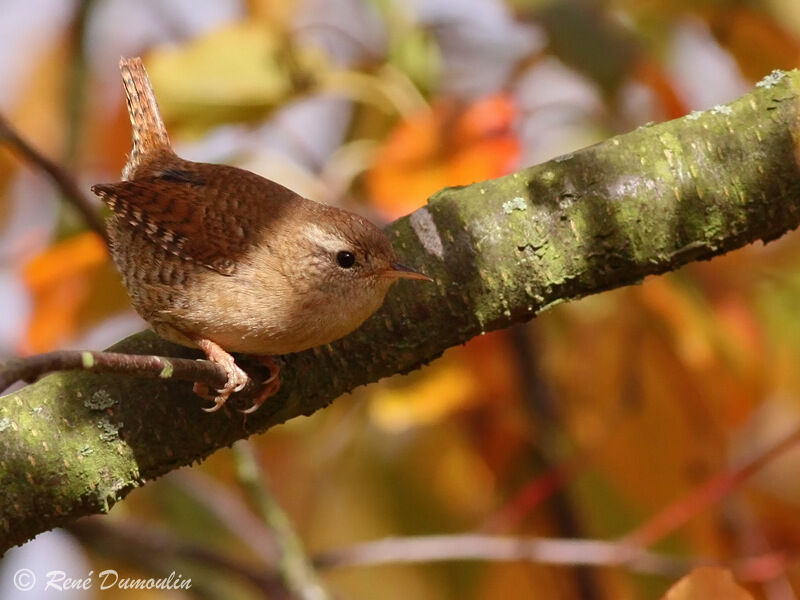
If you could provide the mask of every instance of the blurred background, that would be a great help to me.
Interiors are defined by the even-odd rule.
[[[191,592],[117,591],[124,598],[257,598],[271,591],[257,576],[275,556],[248,477],[253,460],[260,466],[260,483],[284,509],[309,557],[381,537],[465,532],[610,540],[630,535],[649,550],[688,560],[724,561],[755,598],[790,599],[800,595],[800,450],[771,451],[800,424],[800,237],[792,233],[765,247],[760,244],[633,286],[552,308],[531,323],[472,340],[419,371],[356,390],[310,417],[298,419],[137,490],[92,527],[48,534],[8,554],[0,565],[0,597],[33,597],[14,590],[10,578],[19,566],[77,574],[114,568],[123,576],[148,577],[177,572],[192,580]],[[87,192],[91,183],[117,181],[130,147],[130,131],[117,68],[119,56],[143,55],[175,147],[187,159],[235,164],[272,178],[315,200],[344,206],[384,223],[420,207],[434,190],[499,176],[630,130],[734,100],[774,68],[792,69],[800,58],[800,4],[795,0],[141,0],[0,0],[0,111],[23,137],[66,168]],[[41,171],[0,145],[0,313],[0,356],[5,357],[67,348],[100,349],[146,326],[132,310],[102,242]],[[679,567],[646,573],[615,566],[550,566],[521,561],[426,562],[417,564],[322,568],[317,572],[327,591],[341,599],[659,598],[682,573]],[[61,592],[59,598],[110,597],[96,590]],[[709,481],[730,486],[716,496],[702,485]]]

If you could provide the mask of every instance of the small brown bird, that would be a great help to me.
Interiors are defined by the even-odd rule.
[[[357,328],[380,307],[391,284],[399,278],[431,280],[426,276],[397,262],[397,257],[386,235],[368,220],[347,211],[313,202],[274,182],[247,171],[229,166],[198,163],[180,159],[172,150],[150,81],[139,57],[120,61],[133,135],[133,148],[119,183],[95,185],[91,188],[114,212],[108,223],[112,254],[138,313],[166,340],[201,349],[209,359],[225,368],[228,378],[224,387],[210,396],[206,385],[195,383],[195,392],[216,402],[206,411],[217,411],[233,392],[242,390],[249,378],[228,352],[258,355],[271,374],[255,403],[245,413],[253,412],[280,387],[279,368],[269,356],[291,353],[332,342]]]

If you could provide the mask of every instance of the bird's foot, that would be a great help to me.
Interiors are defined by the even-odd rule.
[[[249,376],[236,364],[233,357],[218,345],[208,339],[199,339],[195,342],[204,352],[210,361],[221,366],[225,371],[227,378],[225,385],[214,394],[210,393],[209,385],[199,382],[194,383],[193,391],[200,396],[213,401],[215,405],[202,409],[207,412],[215,412],[223,406],[232,393],[240,391],[245,387],[249,380]]]
[[[253,405],[247,409],[240,411],[244,414],[251,414],[259,409],[266,399],[278,392],[281,386],[280,371],[280,367],[271,356],[262,356],[257,358],[270,372],[270,376],[266,380],[262,382],[263,388],[253,402]]]

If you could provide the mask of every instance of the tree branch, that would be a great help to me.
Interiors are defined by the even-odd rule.
[[[643,277],[675,269],[693,260],[707,259],[757,240],[772,240],[800,225],[800,173],[797,162],[800,133],[799,73],[773,75],[765,84],[730,105],[633,132],[509,176],[436,193],[425,206],[387,228],[401,257],[436,278],[436,285],[421,286],[402,281],[394,287],[382,309],[359,330],[332,345],[285,357],[282,390],[248,418],[228,409],[209,415],[199,410],[200,402],[186,383],[75,372],[53,374],[0,400],[0,549],[23,542],[37,533],[90,513],[105,512],[129,490],[178,466],[190,464],[241,438],[321,408],[343,393],[391,374],[408,372],[480,333],[529,319],[553,304],[640,281]],[[193,351],[170,344],[147,332],[115,344],[113,352],[198,357]]]
[[[57,351],[21,358],[14,358],[0,364],[0,393],[18,381],[32,382],[44,374],[54,371],[81,370],[97,373],[113,373],[146,377],[206,383],[214,388],[221,388],[226,383],[226,375],[224,369],[218,365],[206,360],[179,359],[167,357],[91,351]]]
[[[108,246],[109,242],[103,221],[98,210],[94,206],[86,194],[78,185],[73,177],[59,165],[45,156],[19,135],[4,116],[0,112],[0,142],[5,142],[31,164],[47,174],[56,185],[66,200],[72,203],[84,219],[88,227],[101,236]]]

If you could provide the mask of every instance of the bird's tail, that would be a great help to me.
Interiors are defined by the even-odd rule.
[[[128,110],[131,123],[133,144],[131,153],[127,164],[123,171],[123,179],[131,179],[148,154],[164,150],[171,151],[171,147],[165,125],[162,119],[151,83],[140,57],[131,58],[122,58],[119,65],[127,99]]]

